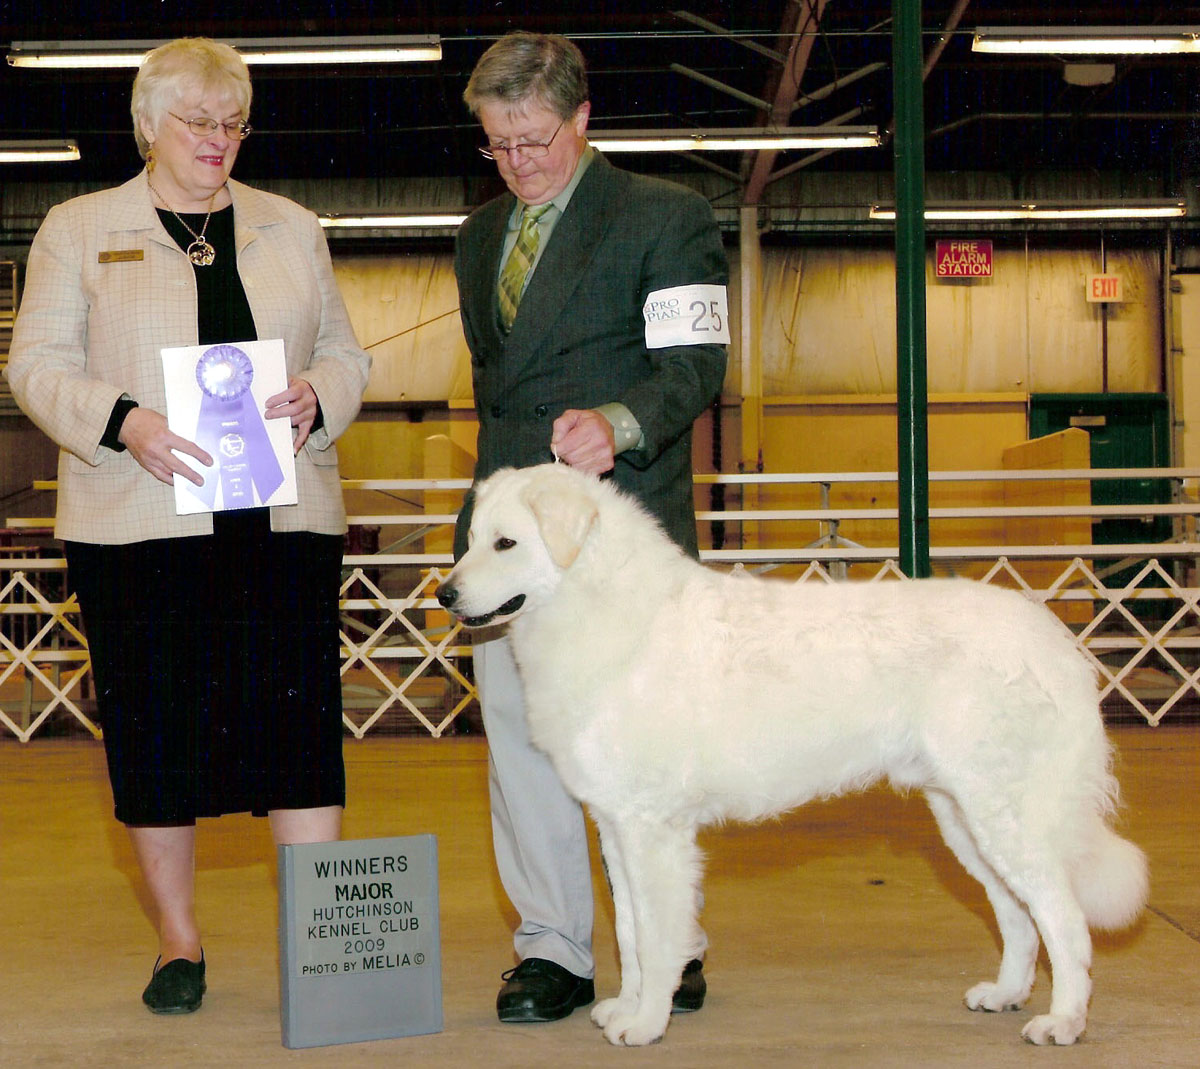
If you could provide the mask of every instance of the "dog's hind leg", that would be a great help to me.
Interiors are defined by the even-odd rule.
[[[636,819],[631,821],[612,821],[600,827],[607,857],[621,874],[611,871],[623,976],[619,998],[596,1008],[592,1019],[606,1018],[602,1027],[606,1038],[616,1045],[638,1046],[655,1042],[663,1036],[670,1018],[672,997],[696,940],[696,891],[701,867],[694,826],[682,827]],[[635,1000],[626,975],[631,965],[641,985]],[[622,919],[623,911],[632,914],[632,923]],[[618,891],[619,880],[624,879],[627,888]]]
[[[1036,1016],[1025,1025],[1021,1035],[1034,1044],[1073,1044],[1085,1029],[1091,989],[1090,971],[1092,946],[1086,918],[1074,895],[1065,871],[1039,872],[1027,877],[1024,873],[1014,877],[1014,887],[1027,903],[1041,933],[1053,973],[1050,1013]]]
[[[959,855],[965,866],[985,885],[1005,942],[1000,976],[988,995],[993,1003],[1006,1003],[1015,991],[1017,967],[1023,963],[1031,975],[1035,962],[1037,938],[1015,922],[1016,914],[1007,901],[1024,904],[1045,946],[1052,973],[1051,1012],[1031,1018],[1022,1031],[1022,1036],[1034,1044],[1072,1045],[1085,1029],[1090,992],[1091,939],[1085,915],[1075,896],[1061,853],[1045,835],[1040,835],[1014,815],[1004,821],[1012,827],[989,831],[995,817],[980,820],[979,815],[965,812],[949,798],[932,790],[926,792],[935,813],[948,814],[972,840],[976,857],[983,863],[979,867],[991,880],[984,879]],[[1017,938],[1016,951],[1010,958],[1009,938]],[[1011,964],[1011,975],[1006,975],[1006,964]]]
[[[1019,1009],[1029,998],[1034,982],[1039,941],[1038,932],[1028,912],[981,854],[956,802],[951,796],[935,789],[927,789],[925,795],[945,842],[969,874],[982,885],[994,912],[1002,943],[1001,965],[996,980],[980,982],[965,992],[964,1001],[969,1009],[994,1012]]]

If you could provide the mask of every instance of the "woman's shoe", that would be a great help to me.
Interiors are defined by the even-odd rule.
[[[206,989],[204,956],[202,951],[201,961],[193,962],[183,958],[173,960],[160,967],[161,957],[156,961],[151,980],[142,995],[142,1000],[154,1014],[180,1014],[193,1012],[199,1008]]]

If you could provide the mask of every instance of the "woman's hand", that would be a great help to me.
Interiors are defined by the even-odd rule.
[[[289,418],[292,426],[297,429],[294,445],[294,453],[298,453],[308,438],[318,411],[318,402],[315,392],[309,383],[302,379],[290,377],[288,389],[267,399],[265,417],[268,419]]]
[[[118,438],[138,463],[158,480],[173,486],[173,474],[179,474],[198,486],[203,486],[204,478],[175,454],[177,452],[192,456],[206,466],[212,467],[213,458],[198,445],[173,433],[168,427],[166,418],[152,409],[137,407],[130,410],[123,421]]]

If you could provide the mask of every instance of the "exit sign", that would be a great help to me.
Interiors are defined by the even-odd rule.
[[[1121,302],[1124,300],[1121,276],[1099,274],[1086,276],[1086,298],[1089,303]]]

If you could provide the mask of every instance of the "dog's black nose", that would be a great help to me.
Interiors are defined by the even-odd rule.
[[[448,609],[452,608],[458,597],[458,591],[453,587],[443,583],[439,588],[437,594],[437,600],[444,608]]]

